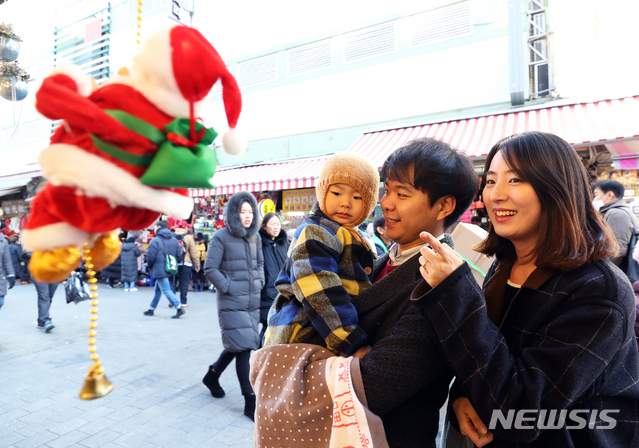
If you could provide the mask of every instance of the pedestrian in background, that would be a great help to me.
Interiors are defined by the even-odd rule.
[[[202,292],[204,288],[205,284],[205,276],[203,266],[207,255],[208,245],[203,233],[198,232],[195,239],[195,243],[196,247],[197,255],[201,269],[197,270],[194,267],[193,282],[194,291],[197,292],[197,291]]]
[[[192,275],[192,272],[197,274],[200,270],[200,258],[193,235],[193,228],[185,221],[180,221],[179,225],[175,230],[176,238],[182,243],[183,259],[178,265],[178,282],[180,294],[180,301],[183,306],[187,306],[187,298],[188,290]]]
[[[9,248],[9,244],[6,238],[3,234],[0,234],[0,246],[1,262],[0,271],[3,275],[0,279],[0,308],[2,308],[7,291],[13,287],[15,283],[15,273]]]
[[[57,283],[42,283],[33,281],[36,289],[38,305],[38,312],[37,327],[48,333],[55,327],[49,313],[51,308],[52,299],[59,284]]]
[[[155,281],[155,294],[149,309],[142,314],[152,317],[163,293],[172,305],[176,308],[177,312],[172,318],[178,318],[186,312],[171,289],[169,278],[172,275],[165,270],[165,262],[167,254],[173,256],[177,259],[181,256],[181,251],[178,242],[168,228],[166,221],[158,221],[155,226],[156,236],[149,245],[147,256],[147,262],[151,273]]]
[[[257,218],[257,201],[251,193],[241,191],[233,194],[225,206],[224,213],[225,228],[216,231],[210,244],[204,267],[205,276],[218,288],[217,301],[218,315],[224,348],[217,361],[211,365],[203,381],[214,397],[219,398],[226,394],[219,384],[219,377],[232,360],[236,359],[236,372],[245,400],[244,414],[254,421],[255,405],[255,395],[249,380],[249,360],[251,351],[259,348],[260,295],[264,282],[263,257],[261,242],[257,235],[259,224]]]
[[[383,215],[375,217],[373,224],[373,229],[374,233],[373,240],[375,244],[378,257],[383,255],[383,254],[387,253],[389,249],[393,242],[386,237],[386,221]]]
[[[141,255],[137,257],[137,262],[138,270],[139,274],[143,269],[143,261],[144,257],[147,253],[147,249],[144,244],[143,240],[141,236],[137,236],[139,237],[136,237],[135,242],[136,246],[140,252]]]
[[[121,251],[120,253],[113,263],[103,268],[100,272],[100,277],[107,279],[108,283],[108,287],[112,289],[116,286],[116,282],[121,279],[122,265]],[[119,244],[122,244],[121,240]]]
[[[26,267],[24,262],[22,260],[22,249],[18,242],[18,237],[13,237],[9,239],[9,249],[16,279],[17,281],[18,277],[21,281],[25,280],[22,267]]]
[[[593,184],[593,204],[599,211],[612,230],[619,246],[619,252],[611,260],[615,265],[620,266],[627,254],[632,235],[639,230],[639,221],[624,200],[625,188],[619,181],[607,179],[598,181]]]
[[[268,325],[268,314],[271,306],[278,292],[275,286],[275,281],[278,277],[281,269],[287,257],[287,253],[290,243],[285,230],[281,229],[281,222],[279,217],[274,213],[268,213],[264,216],[259,232],[261,238],[264,261],[264,268],[265,284],[261,291],[260,320],[262,327],[260,335],[260,347],[262,346],[266,329]]]
[[[135,243],[135,237],[129,237],[122,246],[120,255],[121,259],[121,279],[124,285],[124,292],[133,292],[137,291],[136,284],[138,277],[138,257],[142,254]]]

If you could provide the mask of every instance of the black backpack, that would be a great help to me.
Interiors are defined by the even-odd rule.
[[[184,235],[175,235],[178,242],[178,244],[180,248],[180,254],[177,258],[177,260],[178,264],[182,264],[184,261],[186,251],[185,246],[185,244],[183,240]]]
[[[622,261],[619,267],[628,277],[631,283],[639,281],[639,264],[633,257],[634,250],[638,240],[639,234],[634,228],[627,248],[627,252]],[[624,210],[629,214],[631,212],[622,208]],[[635,223],[634,222],[631,216],[631,223]]]

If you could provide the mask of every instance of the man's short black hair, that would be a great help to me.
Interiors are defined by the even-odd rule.
[[[599,188],[603,193],[608,193],[606,192],[612,191],[616,198],[620,199],[624,197],[625,191],[625,187],[619,182],[615,180],[609,179],[605,179],[607,180],[602,180],[595,182],[595,188]]]
[[[450,145],[441,141],[430,138],[422,138],[411,141],[391,154],[385,161],[381,171],[381,178],[385,180],[389,179],[410,185],[428,195],[431,205],[441,198],[449,195],[456,198],[456,206],[453,212],[444,219],[444,228],[450,227],[468,208],[476,195],[479,188],[479,179],[469,158]]]
[[[165,221],[157,221],[155,225],[157,227],[163,228],[164,229],[168,228],[168,223]]]
[[[381,237],[377,229],[379,227],[385,227],[385,217],[382,215],[376,216],[373,222],[374,233],[377,237]]]

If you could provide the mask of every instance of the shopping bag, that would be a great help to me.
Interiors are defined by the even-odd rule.
[[[178,266],[176,257],[172,255],[166,253],[165,249],[161,240],[158,238],[158,242],[165,256],[164,271],[172,275],[178,275]]]
[[[82,273],[76,272],[70,276],[64,281],[64,285],[66,297],[67,304],[73,302],[78,303],[82,301],[90,299],[90,295],[89,285],[85,283],[82,279]]]

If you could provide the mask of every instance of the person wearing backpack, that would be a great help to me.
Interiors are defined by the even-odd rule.
[[[168,229],[168,224],[164,221],[158,221],[155,225],[155,232],[157,236],[151,240],[147,254],[147,259],[148,267],[155,281],[155,294],[149,309],[142,314],[152,317],[163,293],[172,305],[176,308],[177,312],[172,318],[178,318],[186,313],[180,302],[172,291],[169,279],[170,276],[177,274],[177,260],[181,255],[181,249],[177,240]],[[173,273],[166,270],[173,270]]]
[[[187,306],[187,296],[189,285],[191,280],[192,272],[196,273],[200,271],[200,259],[193,236],[193,229],[184,221],[180,221],[177,228],[175,230],[175,234],[182,251],[182,259],[178,261],[178,283],[180,294],[180,301],[184,307]]]
[[[199,260],[199,264],[202,268],[206,258],[206,254],[208,249],[206,240],[202,233],[198,233],[195,240],[195,244],[197,253],[197,259]],[[204,269],[194,270],[193,280],[194,290],[195,291],[203,292],[205,283]]]
[[[593,185],[593,203],[603,216],[604,220],[608,223],[612,230],[619,246],[619,251],[616,256],[611,258],[611,261],[622,269],[628,276],[631,282],[638,281],[637,275],[639,274],[636,270],[630,271],[627,263],[634,262],[633,254],[634,248],[630,245],[637,241],[632,238],[639,230],[639,221],[623,199],[625,192],[625,187],[620,182],[609,179],[597,181]]]

